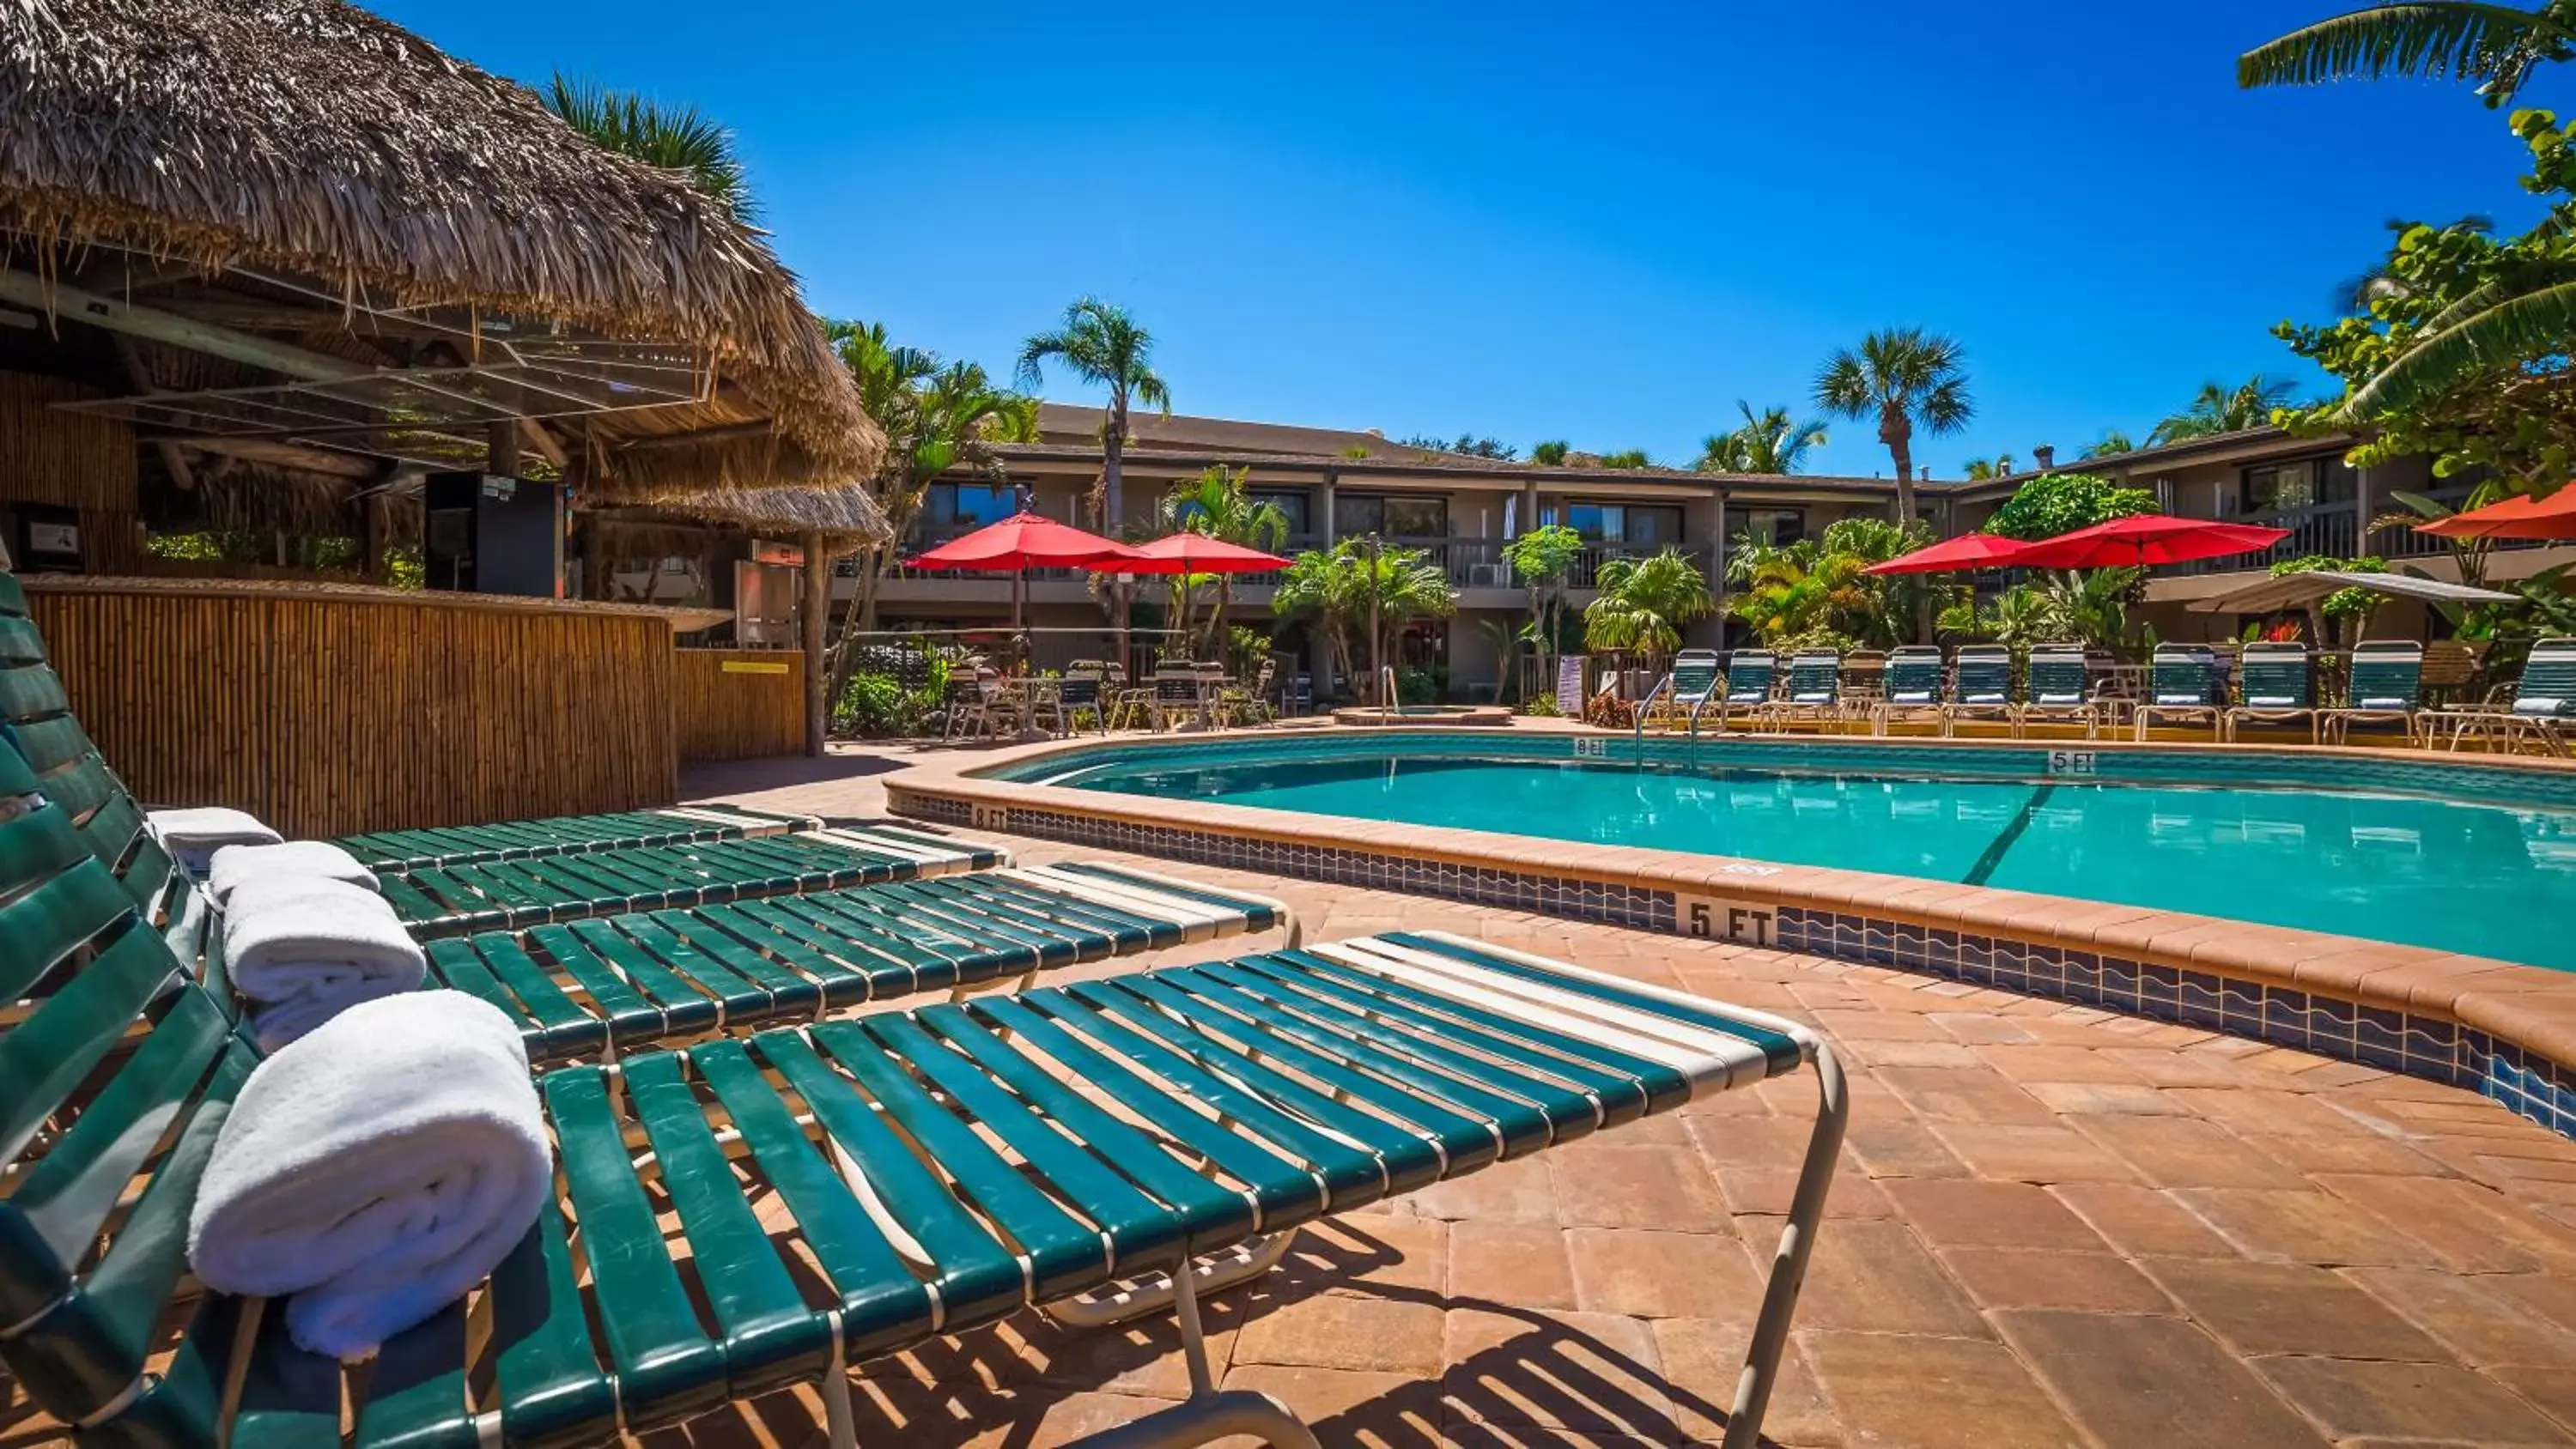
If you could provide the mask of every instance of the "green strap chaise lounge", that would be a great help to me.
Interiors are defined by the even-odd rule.
[[[2019,708],[2014,692],[2014,666],[2010,650],[2004,645],[1971,645],[1958,648],[1955,657],[1955,680],[1949,711],[1950,732],[1955,734],[1957,723],[1964,719],[1991,718],[2001,721],[2017,736]]]
[[[2313,656],[2304,644],[2284,642],[2260,642],[2246,645],[2240,657],[2240,702],[2224,712],[2222,728],[2223,738],[2234,741],[2242,723],[2271,724],[2306,723],[2312,744],[2318,740],[2321,728],[2320,714],[2315,705]]]
[[[1872,708],[1874,734],[1887,735],[1892,724],[1918,720],[1930,722],[1943,737],[1949,733],[1949,706],[1944,685],[1944,663],[1938,646],[1909,645],[1897,648],[1888,656],[1881,697]]]
[[[502,822],[485,825],[374,832],[342,837],[336,842],[373,870],[392,871],[484,861],[643,846],[662,846],[775,835],[821,828],[824,822],[816,817],[783,815],[731,805],[711,804]]]
[[[1726,730],[1728,714],[1740,712],[1748,719],[1748,727],[1757,729],[1774,707],[1774,691],[1778,680],[1776,655],[1766,649],[1737,649],[1729,656],[1718,702],[1720,732]]]
[[[436,864],[389,863],[379,872],[386,898],[415,935],[426,938],[629,911],[735,900],[991,868],[1009,861],[1000,847],[888,824],[865,824],[809,831],[652,845],[593,846],[582,851],[440,858]],[[147,813],[109,767],[71,709],[13,576],[0,572],[0,735],[35,771],[47,796],[70,810],[93,853],[127,882],[155,921],[170,914],[173,875],[169,855],[147,829]]]
[[[1295,947],[1299,928],[1276,900],[1219,890],[1122,865],[1070,863],[755,901],[623,915],[431,941],[426,948],[433,982],[484,998],[518,1023],[532,1060],[615,1054],[641,1046],[829,1015],[863,1004],[928,991],[965,992],[992,983],[1032,986],[1042,970],[1278,928]]]
[[[1083,1324],[1168,1308],[1177,1313],[1194,1386],[1189,1399],[1102,1436],[1118,1446],[1196,1445],[1241,1432],[1304,1449],[1315,1439],[1273,1399],[1212,1387],[1195,1295],[1265,1265],[1295,1226],[1813,1064],[1823,1098],[1729,1418],[1728,1445],[1754,1444],[1843,1132],[1846,1098],[1832,1054],[1796,1024],[1458,938],[1414,932],[817,1024],[547,1071],[537,1082],[557,1147],[557,1193],[506,1263],[463,1301],[392,1340],[362,1373],[296,1350],[264,1301],[191,1294],[184,1244],[192,1198],[227,1109],[257,1061],[220,998],[192,982],[18,761],[0,761],[0,999],[36,1004],[0,1041],[0,1149],[11,1190],[0,1201],[0,1360],[35,1406],[95,1445],[333,1445],[471,1446],[588,1444],[673,1424],[791,1383],[819,1381],[834,1444],[855,1443],[849,1367],[1036,1304]]]
[[[2029,650],[2025,697],[2014,713],[2014,733],[2023,736],[2033,721],[2082,724],[2087,740],[2094,738],[2105,722],[2099,705],[2089,691],[2089,670],[2082,645],[2038,645]]]
[[[2402,728],[2406,742],[2414,745],[2423,729],[2422,699],[2424,646],[2412,640],[2363,640],[2354,647],[2344,705],[2320,710],[2321,727],[2329,740],[2349,744],[2352,724],[2394,723]]]

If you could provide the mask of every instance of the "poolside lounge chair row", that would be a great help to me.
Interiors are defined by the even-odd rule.
[[[2233,739],[2242,726],[2307,725],[2312,739],[2347,740],[2355,726],[2394,725],[2411,744],[2484,738],[2507,750],[2530,743],[2563,755],[2576,728],[2576,640],[2544,640],[2535,644],[2511,701],[2481,707],[2428,709],[2422,705],[2424,646],[2408,641],[2365,641],[2353,651],[2346,704],[2326,705],[2317,696],[2312,654],[2296,643],[2250,643],[2240,654],[2238,697],[2231,702],[2215,653],[2206,646],[2167,644],[2156,649],[2144,698],[2111,699],[2095,687],[2083,647],[2045,644],[2028,650],[2024,684],[2017,690],[2011,652],[2001,645],[1962,645],[1947,665],[1937,646],[1905,646],[1888,654],[1877,698],[1846,701],[1841,692],[1841,657],[1830,649],[1796,651],[1784,676],[1770,650],[1737,650],[1720,672],[1715,651],[1685,651],[1641,714],[1640,728],[1725,728],[1738,722],[1755,730],[1866,721],[1877,735],[1901,725],[1930,725],[1947,737],[1960,721],[1993,720],[2020,737],[2032,723],[2082,725],[2088,739],[2126,724],[2140,741],[2155,727],[2206,725],[2218,739]]]
[[[1813,1064],[1823,1099],[1728,1424],[1729,1445],[1754,1443],[1833,1166],[1847,1107],[1832,1054],[1796,1024],[1438,933],[1400,933],[912,1010],[810,1022],[547,1071],[537,1081],[558,1155],[557,1195],[489,1283],[393,1342],[359,1375],[297,1349],[264,1301],[188,1294],[184,1229],[219,1126],[257,1061],[220,970],[177,925],[208,915],[59,699],[30,630],[1,675],[0,1000],[16,1007],[0,1038],[0,1142],[0,1361],[38,1408],[92,1443],[295,1444],[542,1444],[593,1442],[680,1421],[768,1389],[819,1378],[835,1445],[855,1442],[847,1367],[1034,1304],[1076,1324],[1174,1310],[1194,1376],[1192,1397],[1110,1435],[1120,1445],[1203,1443],[1240,1432],[1302,1447],[1313,1437],[1273,1399],[1211,1387],[1195,1296],[1275,1262],[1297,1224]],[[1279,918],[1201,887],[1116,867],[1058,867],[701,906],[437,941],[440,977],[512,1012],[540,1058],[802,1019],[887,992],[1020,977],[1053,964]]]

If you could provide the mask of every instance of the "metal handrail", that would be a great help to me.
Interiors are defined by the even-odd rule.
[[[1671,691],[1674,683],[1673,676],[1668,672],[1638,703],[1632,723],[1634,732],[1634,763],[1641,768],[1643,757],[1643,728],[1656,698]]]

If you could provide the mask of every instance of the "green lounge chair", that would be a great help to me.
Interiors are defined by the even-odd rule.
[[[2224,711],[2220,703],[2214,657],[2204,645],[2159,645],[2153,655],[2148,697],[2135,707],[2135,739],[2144,742],[2157,719],[2169,719],[2189,723],[2207,721],[2215,735],[2223,730]]]
[[[25,770],[1,760],[0,995],[39,1004],[0,1044],[0,1150],[13,1190],[0,1201],[0,1361],[37,1409],[96,1443],[334,1445],[451,1446],[591,1444],[680,1422],[775,1388],[819,1380],[834,1445],[855,1443],[849,1367],[1037,1304],[1080,1323],[1173,1309],[1192,1373],[1192,1396],[1114,1434],[1124,1446],[1198,1444],[1239,1432],[1306,1449],[1314,1438],[1275,1400],[1211,1387],[1196,1295],[1267,1265],[1296,1226],[1814,1064],[1823,1100],[1754,1329],[1725,1442],[1754,1444],[1841,1139],[1848,1104],[1832,1053],[1797,1024],[1459,938],[1412,932],[762,1033],[546,1072],[537,1082],[558,1154],[557,1197],[486,1285],[388,1344],[362,1375],[295,1349],[265,1301],[185,1293],[188,1210],[227,1109],[257,1061],[219,997],[190,982]]]
[[[2018,705],[2014,692],[2014,663],[2008,647],[2001,645],[1968,645],[1956,651],[1956,675],[1949,712],[1950,729],[1954,734],[1957,723],[1964,719],[1990,718],[2002,721],[2017,734]]]
[[[643,846],[626,845],[543,853],[529,849],[525,827],[507,827],[507,835],[477,834],[479,853],[379,869],[385,895],[409,928],[421,938],[619,913],[916,878],[1008,864],[1008,852],[990,844],[958,840],[903,826],[871,824],[816,831]],[[45,795],[69,809],[85,842],[183,952],[203,932],[202,904],[148,828],[148,814],[104,761],[72,712],[13,576],[0,571],[0,739],[35,770]],[[521,847],[516,855],[492,853],[505,838]],[[583,830],[572,844],[596,845]]]
[[[781,815],[730,805],[695,805],[636,811],[555,817],[481,825],[378,832],[341,837],[336,843],[374,870],[387,871],[624,848],[684,845],[719,840],[761,837],[821,828],[825,822],[815,817]]]
[[[1729,656],[1719,702],[1719,720],[1721,733],[1725,728],[1728,715],[1734,712],[1744,713],[1756,728],[1772,709],[1777,678],[1777,658],[1771,651],[1764,649],[1739,649]]]
[[[1873,733],[1886,736],[1892,723],[1929,719],[1943,736],[1949,734],[1949,704],[1944,682],[1945,667],[1940,650],[1935,646],[1915,645],[1898,647],[1887,658],[1882,695],[1873,712]]]
[[[2464,738],[2475,733],[2495,738],[2506,750],[2515,750],[2527,739],[2552,754],[2569,754],[2568,731],[2576,726],[2576,639],[2543,639],[2534,642],[2508,708],[2481,708],[2446,710],[2441,717],[2452,727],[2449,747],[2455,751]]]
[[[2348,744],[2351,724],[2394,722],[2401,727],[2410,746],[2417,741],[2422,717],[2420,708],[2424,652],[2421,643],[2383,640],[2359,642],[2352,653],[2345,705],[2318,711],[2328,740]]]
[[[897,827],[867,826],[677,846],[630,848],[469,863],[378,873],[383,894],[415,938],[424,939],[652,909],[740,900],[942,875],[1008,864],[1008,851],[986,843],[958,841]]]
[[[1223,891],[1119,865],[1074,863],[694,908],[645,912],[431,941],[427,947],[433,983],[479,996],[518,1022],[532,1060],[625,1052],[647,1045],[835,1014],[865,1003],[942,989],[958,996],[998,982],[1028,988],[1045,969],[1280,927],[1294,948],[1299,930],[1287,907],[1272,899]]]
[[[1830,648],[1801,649],[1792,654],[1785,696],[1771,713],[1775,723],[1783,725],[1799,719],[1811,719],[1821,726],[1843,719],[1840,689],[1841,659],[1839,652]]]
[[[2294,643],[2256,643],[2245,646],[2240,661],[2240,702],[2224,712],[2222,727],[2223,738],[2233,741],[2241,723],[2284,724],[2305,721],[2313,744],[2318,740],[2321,724],[2315,704],[2313,658],[2306,646]]]
[[[1668,729],[1688,727],[1714,701],[1723,683],[1720,658],[1714,650],[1694,649],[1677,652],[1665,686],[1658,689],[1649,704],[1650,718],[1641,722],[1641,727],[1653,725]]]
[[[2033,647],[2028,656],[2026,693],[2014,714],[2016,736],[2024,734],[2032,720],[2083,724],[2087,739],[2093,739],[2104,724],[2101,710],[2089,692],[2089,672],[2082,645],[2042,645]]]

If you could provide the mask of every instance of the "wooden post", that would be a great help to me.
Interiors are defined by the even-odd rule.
[[[804,535],[805,598],[802,612],[802,632],[807,698],[806,754],[816,759],[825,755],[828,724],[828,673],[825,662],[825,639],[830,603],[830,563],[825,553],[825,533],[813,529]]]

